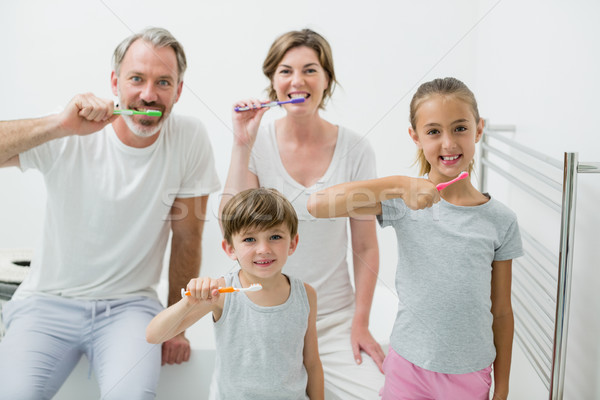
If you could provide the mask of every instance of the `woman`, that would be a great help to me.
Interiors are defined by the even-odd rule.
[[[230,167],[220,208],[238,191],[261,186],[277,188],[291,201],[298,215],[300,240],[296,253],[288,259],[284,273],[297,277],[315,288],[318,296],[317,328],[319,339],[319,351],[325,374],[325,387],[342,399],[378,399],[378,393],[383,384],[381,366],[384,356],[381,346],[374,340],[368,329],[369,316],[379,265],[379,255],[374,219],[349,219],[353,257],[355,291],[352,287],[346,257],[348,246],[347,223],[345,218],[318,220],[309,215],[305,205],[310,194],[336,184],[356,180],[376,178],[374,153],[367,141],[347,129],[322,119],[319,113],[330,96],[336,82],[330,46],[322,36],[308,29],[284,33],[273,43],[263,64],[263,72],[270,81],[269,96],[271,100],[284,101],[299,97],[305,98],[303,102],[285,105],[286,117],[260,127],[261,118],[268,108],[261,108],[259,99],[250,99],[237,102],[234,107],[251,107],[251,111],[233,112],[234,139]],[[371,356],[362,358],[361,351]]]

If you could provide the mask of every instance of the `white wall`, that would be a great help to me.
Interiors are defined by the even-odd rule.
[[[471,2],[464,0],[449,4],[443,1],[402,5],[392,1],[372,3],[367,9],[362,2],[333,1],[327,2],[308,0],[300,4],[269,0],[258,3],[240,1],[206,2],[192,6],[185,1],[171,1],[168,8],[160,1],[135,2],[111,1],[87,2],[85,6],[78,2],[63,0],[58,2],[10,3],[1,6],[0,23],[4,36],[11,39],[3,42],[4,58],[0,80],[5,95],[0,98],[1,120],[38,116],[55,111],[66,104],[74,94],[89,91],[108,98],[112,97],[109,84],[110,60],[114,47],[129,33],[150,25],[166,26],[184,44],[190,67],[186,74],[184,91],[176,108],[177,113],[196,115],[207,125],[217,159],[217,167],[223,182],[228,167],[231,138],[230,108],[233,101],[250,96],[262,96],[268,83],[261,71],[262,62],[271,43],[277,35],[289,30],[309,27],[323,34],[332,44],[338,80],[341,84],[324,115],[333,122],[348,126],[371,141],[378,154],[379,174],[408,173],[415,147],[407,136],[408,104],[416,86],[425,79],[440,75],[458,75],[468,83],[473,83],[475,64],[464,62],[474,54],[475,39],[472,35],[462,38],[478,18],[477,9],[468,7]],[[0,245],[8,247],[28,246],[37,239],[40,230],[45,196],[39,175],[32,171],[24,175],[15,170],[2,170],[0,174],[1,189],[0,220],[8,222],[0,232]],[[214,217],[218,203],[214,198],[211,205],[213,214],[206,228],[204,273],[209,273],[214,264],[228,263],[219,246],[219,233]],[[394,233],[386,230],[382,234],[386,247],[395,246]],[[392,266],[381,271],[387,281],[391,282],[394,271]],[[391,257],[384,256],[385,264],[394,265],[395,251],[390,251]],[[278,118],[282,110],[271,110],[265,118]],[[446,17],[458,6],[462,11],[452,19]]]
[[[600,13],[600,3],[593,1],[562,2],[558,1],[500,1],[477,31],[477,47],[476,90],[482,113],[498,124],[516,124],[517,130],[514,138],[524,144],[562,161],[564,151],[577,151],[581,161],[600,162],[600,139],[594,123],[600,104],[598,97],[600,78],[597,73],[600,69],[600,31],[596,18]],[[571,309],[565,384],[565,399],[600,399],[600,343],[597,338],[600,327],[600,298],[597,294],[597,283],[600,278],[600,262],[597,255],[600,233],[600,214],[597,207],[597,200],[600,195],[600,175],[580,175],[578,194]],[[558,254],[558,218],[555,212],[525,208],[522,213],[522,222]],[[492,7],[497,1],[482,1],[482,8]],[[513,201],[510,206],[517,208],[526,206]],[[513,368],[513,382],[518,378]]]
[[[309,1],[298,2],[266,1],[186,2],[180,0],[135,2],[110,0],[83,2],[64,0],[49,2],[41,1],[3,2],[0,6],[0,31],[3,37],[0,76],[0,120],[32,117],[50,113],[65,105],[74,94],[89,91],[111,99],[109,83],[111,52],[119,41],[131,32],[150,25],[164,26],[183,42],[190,62],[183,93],[175,112],[199,116],[208,127],[222,182],[228,166],[231,140],[230,106],[236,99],[261,95],[267,83],[261,72],[262,61],[274,37],[288,30],[309,27],[321,32],[332,44],[340,86],[324,115],[333,122],[346,125],[370,140],[378,155],[379,175],[412,174],[414,147],[407,134],[408,104],[417,85],[434,77],[455,76],[466,82],[477,95],[482,115],[497,123],[517,124],[516,140],[559,158],[565,150],[579,151],[582,160],[599,161],[600,140],[591,121],[598,106],[598,39],[600,31],[594,19],[600,9],[594,1],[557,2],[503,0],[410,2],[406,1]],[[594,336],[600,325],[600,300],[594,293],[598,262],[594,252],[600,221],[592,202],[600,196],[600,176],[581,177],[576,237],[575,264],[567,378],[567,399],[600,398],[598,382],[600,346]],[[39,238],[45,198],[43,182],[36,172],[21,173],[15,169],[0,170],[0,248],[32,247]],[[221,253],[219,229],[213,215],[219,201],[214,195],[204,241],[203,274],[215,275],[231,267],[231,262]],[[382,286],[392,287],[395,262],[395,239],[392,229],[380,232]],[[544,398],[540,389],[534,397],[524,379],[533,373],[519,353],[513,366],[513,399]],[[282,111],[272,109],[266,118],[276,118]]]

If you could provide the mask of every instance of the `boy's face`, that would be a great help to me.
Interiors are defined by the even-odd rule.
[[[233,235],[231,245],[224,240],[222,245],[224,250],[231,259],[238,261],[243,271],[248,274],[260,278],[268,278],[276,276],[280,273],[288,258],[295,251],[298,241],[298,235],[291,237],[290,230],[286,224],[282,224],[265,230],[261,230],[253,228]]]

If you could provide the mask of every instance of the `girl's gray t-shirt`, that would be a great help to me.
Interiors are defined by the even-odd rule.
[[[457,206],[442,200],[431,208],[415,211],[409,209],[401,199],[392,199],[382,203],[382,214],[377,218],[382,227],[393,226],[396,232],[398,245],[398,261],[395,281],[398,298],[398,311],[390,341],[393,349],[405,359],[420,367],[431,371],[454,374],[468,373],[486,368],[494,361],[496,353],[493,338],[491,304],[491,277],[493,261],[510,260],[523,254],[520,234],[515,213],[493,198],[479,206],[467,207]]]

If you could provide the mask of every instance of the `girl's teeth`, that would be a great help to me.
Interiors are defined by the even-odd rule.
[[[460,157],[458,155],[456,156],[448,157],[442,156],[442,159],[448,161],[455,160]]]

